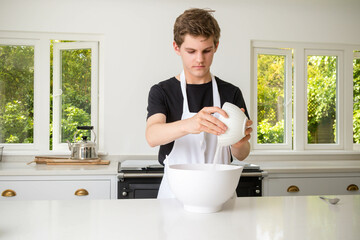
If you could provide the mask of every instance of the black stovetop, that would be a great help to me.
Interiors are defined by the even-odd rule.
[[[119,173],[163,173],[164,171],[164,166],[158,163],[157,160],[126,160],[124,161],[119,163],[118,170]],[[238,161],[235,161],[231,164],[237,165],[244,166],[243,172],[260,172],[260,166],[252,164],[242,162]]]

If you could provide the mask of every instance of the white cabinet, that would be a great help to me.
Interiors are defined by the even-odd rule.
[[[22,161],[17,162],[0,162],[0,200],[62,200],[85,199],[117,199],[117,175],[118,161],[111,161],[109,165],[58,165],[36,164],[28,164]]]
[[[359,188],[360,186],[360,173],[346,173],[342,174],[336,173],[324,173],[284,174],[272,174],[270,173],[264,184],[264,195],[269,196],[293,196],[316,195],[339,195],[360,194]]]
[[[95,175],[93,176],[0,176],[0,191],[1,195],[0,200],[62,200],[85,199],[109,199],[116,198],[116,176],[99,176]]]

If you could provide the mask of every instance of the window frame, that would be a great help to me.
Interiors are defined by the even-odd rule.
[[[305,150],[339,150],[344,149],[344,121],[343,116],[344,116],[343,103],[343,86],[344,82],[343,75],[343,51],[337,50],[311,49],[305,49],[304,58],[304,64],[305,68],[304,73],[305,77],[304,78],[305,91],[307,91],[308,81],[307,66],[307,62],[308,56],[336,56],[337,58],[336,96],[336,133],[337,141],[336,143],[322,144],[309,144],[307,139],[307,135],[308,127],[307,120],[308,116],[307,107],[305,109],[304,119],[305,125],[305,140],[304,138],[305,146]],[[307,106],[307,94],[305,94],[305,99],[304,106]]]
[[[60,139],[61,137],[61,100],[62,90],[60,74],[61,74],[61,50],[89,49],[91,49],[91,126],[95,126],[94,127],[95,132],[98,127],[98,62],[98,42],[91,42],[89,41],[85,42],[66,42],[54,43],[53,48],[53,151],[65,151],[69,148],[67,143],[61,143]],[[92,139],[95,137],[92,135]]]
[[[50,98],[50,95],[46,93],[47,91],[47,86],[50,86],[50,82],[49,84],[44,83],[43,78],[46,73],[46,70],[41,62],[44,60],[44,54],[41,53],[41,49],[43,48],[39,39],[26,39],[4,38],[0,38],[0,45],[25,46],[34,46],[34,80],[33,84],[34,88],[34,104],[33,109],[34,113],[33,124],[33,143],[0,143],[6,150],[13,151],[44,151],[49,148],[49,141],[44,141],[44,137],[49,135],[49,126],[44,126],[44,120],[45,116],[49,116],[49,110],[46,104],[50,100],[45,100],[46,97]]]
[[[6,144],[0,143],[0,146],[4,146],[3,155],[15,156],[28,155],[69,155],[69,149],[49,150],[50,142],[49,138],[50,134],[50,41],[54,39],[65,41],[76,41],[97,42],[98,46],[98,75],[97,97],[97,109],[98,115],[96,118],[97,126],[94,126],[97,137],[98,154],[106,155],[104,141],[104,70],[104,65],[102,59],[104,59],[104,54],[105,38],[103,34],[61,33],[35,32],[0,31],[0,40],[12,42],[35,42],[34,77],[34,144],[28,144],[23,143],[17,144]]]
[[[292,146],[292,82],[292,51],[288,49],[268,48],[263,48],[259,47],[253,49],[253,73],[254,77],[253,82],[253,87],[255,94],[253,94],[253,98],[252,111],[253,112],[252,117],[254,123],[252,126],[253,129],[252,146],[253,149],[280,149],[291,150]],[[257,128],[258,124],[257,107],[257,65],[258,55],[262,55],[270,55],[285,56],[285,65],[284,98],[284,110],[285,108],[284,125],[285,143],[279,144],[257,144]]]
[[[360,59],[360,52],[353,52],[353,60],[356,59]],[[353,149],[359,151],[360,151],[360,142],[359,144],[355,143],[353,143]],[[353,72],[353,65],[352,67],[352,74]],[[354,80],[353,77],[352,79]],[[354,105],[354,102],[353,103]],[[352,106],[353,108],[353,105]],[[353,125],[352,126],[353,128]]]
[[[345,44],[294,42],[273,41],[251,40],[250,49],[253,52],[255,48],[274,48],[281,49],[288,48],[293,49],[294,54],[293,57],[294,70],[293,74],[294,78],[293,105],[293,148],[290,150],[285,149],[254,149],[252,144],[253,154],[260,154],[264,150],[264,154],[276,155],[283,154],[287,152],[292,155],[301,155],[311,153],[325,155],[329,153],[334,154],[339,154],[358,150],[353,147],[353,126],[352,122],[353,116],[353,63],[354,50],[358,50],[360,45],[352,44]],[[325,148],[314,148],[306,146],[307,140],[307,132],[304,131],[304,126],[307,125],[307,93],[307,85],[305,85],[305,73],[306,69],[305,60],[305,50],[334,51],[342,52],[342,80],[338,80],[342,85],[341,89],[338,94],[339,98],[337,114],[343,113],[341,126],[342,130],[342,142],[336,150],[333,146],[325,146]],[[251,83],[252,95],[250,104],[252,110],[256,108],[254,100],[257,96],[256,88],[254,86],[255,77],[254,70],[254,62],[252,59],[251,70]],[[252,143],[257,140],[253,135]],[[253,127],[257,124],[254,120]],[[253,116],[254,112],[249,114]],[[253,54],[250,55],[253,59]]]

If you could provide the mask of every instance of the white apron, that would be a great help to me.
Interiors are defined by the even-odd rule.
[[[177,164],[206,163],[211,163],[214,161],[214,157],[217,145],[217,136],[212,134],[202,132],[198,134],[189,134],[175,140],[172,151],[169,154],[164,161],[164,173],[158,194],[158,199],[165,198],[173,198],[175,197],[170,188],[167,177],[168,171],[167,169],[169,165]],[[184,71],[183,71],[180,76],[181,89],[183,97],[183,111],[181,119],[182,120],[190,118],[198,113],[190,113],[188,105],[188,102],[186,90],[186,83]],[[217,159],[216,158],[217,163],[229,164],[230,160],[230,152],[229,147],[222,147],[219,151]],[[220,107],[220,97],[215,79],[213,75],[211,75],[212,80],[213,102],[214,106]]]

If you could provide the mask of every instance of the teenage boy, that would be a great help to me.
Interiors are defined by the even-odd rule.
[[[158,198],[165,198],[174,197],[168,185],[167,178],[167,165],[183,163],[208,163],[214,161],[214,156],[217,145],[217,135],[223,134],[227,129],[226,125],[212,115],[220,114],[227,118],[227,113],[220,108],[226,102],[232,103],[243,109],[249,119],[242,93],[239,88],[212,75],[210,69],[214,55],[218,47],[220,35],[220,29],[216,20],[212,15],[211,10],[197,9],[188,9],[177,18],[174,25],[174,38],[173,47],[175,51],[182,59],[183,71],[178,75],[153,86],[149,92],[146,134],[146,139],[151,147],[160,146],[158,158],[160,163],[165,165],[164,176],[159,191]],[[246,136],[238,142],[229,147],[223,147],[216,162],[227,164],[231,162],[231,153],[235,158],[242,160],[246,158],[250,151],[250,145],[248,141],[250,137],[252,120],[247,120]]]

